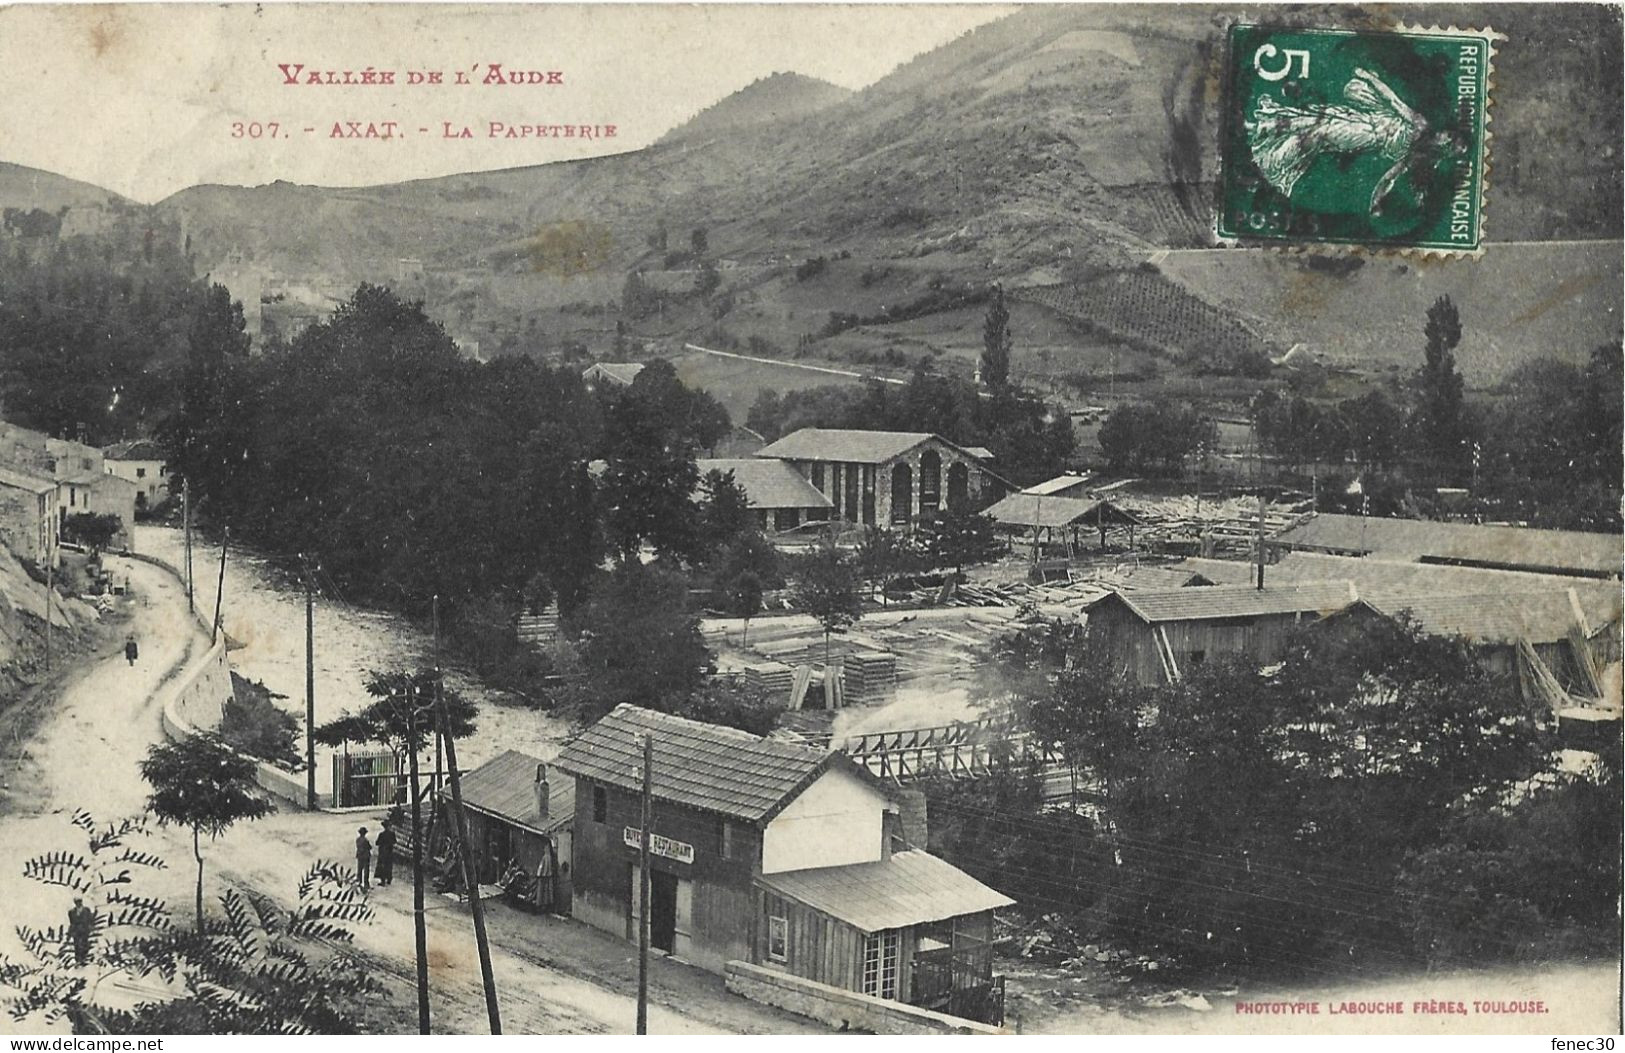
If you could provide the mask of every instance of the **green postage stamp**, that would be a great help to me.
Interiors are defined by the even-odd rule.
[[[1494,33],[1486,31],[1438,30],[1346,31],[1235,25],[1230,32],[1217,232],[1221,239],[1242,243],[1357,245],[1474,254],[1481,249]]]

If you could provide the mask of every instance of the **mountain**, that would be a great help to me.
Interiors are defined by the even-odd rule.
[[[106,207],[116,204],[128,206],[134,204],[119,195],[99,187],[43,170],[0,161],[0,207],[20,209],[38,209],[51,212],[63,207]]]
[[[155,207],[188,236],[200,271],[243,269],[329,291],[417,272],[410,292],[483,353],[578,347],[609,354],[620,320],[635,338],[669,347],[684,342],[904,370],[925,355],[968,373],[981,340],[977,293],[993,281],[1050,291],[1022,299],[1013,311],[1020,369],[1076,377],[1200,366],[1215,340],[1273,355],[1297,343],[1331,340],[1317,319],[1387,310],[1386,296],[1425,297],[1435,273],[1459,284],[1472,261],[1418,266],[1409,277],[1373,267],[1343,282],[1305,274],[1303,266],[1167,267],[1158,279],[1109,277],[1157,266],[1163,252],[1204,246],[1211,228],[1225,35],[1235,10],[1184,5],[1037,5],[976,28],[855,93],[790,73],[767,78],[730,95],[646,149],[591,159],[353,189],[301,186],[191,187]],[[1620,238],[1620,11],[1598,5],[1499,5],[1406,7],[1408,24],[1492,25],[1505,36],[1496,53],[1488,233],[1491,241]],[[1539,273],[1492,267],[1494,289],[1539,295],[1539,320],[1501,336],[1495,364],[1538,354],[1586,355],[1593,326],[1565,326],[1567,316],[1619,318],[1619,256],[1598,275],[1596,253],[1543,253]],[[1325,5],[1277,9],[1279,18],[1307,26],[1368,26],[1385,16],[1373,9]],[[723,284],[713,296],[697,298],[690,232],[702,228]],[[665,298],[647,317],[621,316],[622,285],[634,269]],[[1140,299],[1161,316],[1135,326]],[[1294,295],[1312,281],[1316,297]]]
[[[662,136],[659,143],[689,142],[738,132],[744,129],[804,116],[846,100],[853,94],[852,90],[819,79],[792,72],[778,72],[756,81],[701,111],[688,121]]]

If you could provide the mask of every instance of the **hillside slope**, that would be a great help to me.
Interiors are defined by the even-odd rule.
[[[758,80],[718,101],[660,138],[660,144],[701,140],[714,136],[731,134],[776,121],[785,121],[809,114],[844,101],[854,94],[851,90],[819,79],[792,72],[779,72]]]

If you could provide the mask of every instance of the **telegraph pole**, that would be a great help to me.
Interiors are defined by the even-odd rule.
[[[222,544],[217,585],[217,591],[214,617],[211,627],[211,647],[215,644],[220,630],[221,608],[223,596],[223,585],[227,551],[229,540],[229,528],[223,528]]]
[[[54,556],[48,556],[46,572],[47,576],[45,599],[45,670],[47,674],[51,672],[52,644],[52,630],[53,608],[52,598],[54,594]]]
[[[431,1033],[424,883],[422,860],[421,796],[418,765],[417,716],[416,700],[412,682],[409,678],[405,687],[408,722],[407,750],[409,757],[410,799],[413,830],[412,843],[413,913],[416,965],[416,985],[418,1028],[420,1034],[427,1035]]]
[[[647,1035],[648,987],[648,973],[650,938],[650,858],[652,811],[652,791],[651,782],[653,762],[652,735],[646,733],[643,737],[643,757],[640,817],[639,957],[636,1034]]]
[[[479,956],[490,1030],[491,1035],[502,1034],[500,1013],[486,932],[483,906],[480,898],[478,872],[470,851],[465,814],[463,810],[459,771],[455,751],[455,741],[445,709],[438,658],[438,596],[435,600],[435,708],[446,752],[454,824],[460,849]]]
[[[184,569],[185,585],[189,611],[195,614],[193,583],[192,538],[192,524],[190,502],[190,477],[183,477],[183,495]]]
[[[305,672],[306,706],[305,736],[306,778],[306,809],[314,812],[317,808],[317,796],[314,729],[315,724],[314,679],[313,584],[308,560],[302,557],[305,591],[306,668]]]
[[[1264,590],[1265,568],[1265,499],[1261,489],[1258,498],[1257,547],[1257,590]]]

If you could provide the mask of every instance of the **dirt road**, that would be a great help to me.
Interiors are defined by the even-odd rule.
[[[13,792],[0,819],[0,898],[8,918],[39,926],[62,923],[71,900],[65,892],[29,882],[20,875],[22,860],[52,849],[83,850],[83,839],[67,820],[82,806],[103,820],[141,813],[148,790],[137,768],[150,745],[162,741],[161,708],[166,686],[208,647],[207,635],[188,614],[183,588],[163,570],[140,562],[113,560],[116,577],[128,571],[135,596],[132,623],[141,654],[132,668],[121,653],[93,662],[67,683],[19,768],[5,774]],[[629,997],[633,947],[577,923],[520,915],[494,903],[490,912],[493,966],[507,1034],[629,1033],[635,1020],[635,1000]],[[206,846],[206,893],[211,899],[229,883],[292,903],[298,878],[316,858],[345,859],[358,825],[377,826],[375,817],[284,811],[256,823],[240,825]],[[722,990],[720,980],[676,962],[656,961],[651,975],[650,1033],[753,1033],[815,1030],[810,1022],[738,999]],[[485,1033],[487,1024],[478,962],[466,907],[432,896],[427,916],[434,1030],[441,1033]],[[378,917],[357,932],[357,948],[375,962],[390,994],[370,1017],[383,1031],[412,1032],[416,1030],[410,873],[397,868],[402,882],[371,895]],[[167,898],[184,924],[193,876],[188,835],[155,827],[146,838],[172,865],[140,889]],[[0,951],[17,951],[9,925],[0,935]]]

